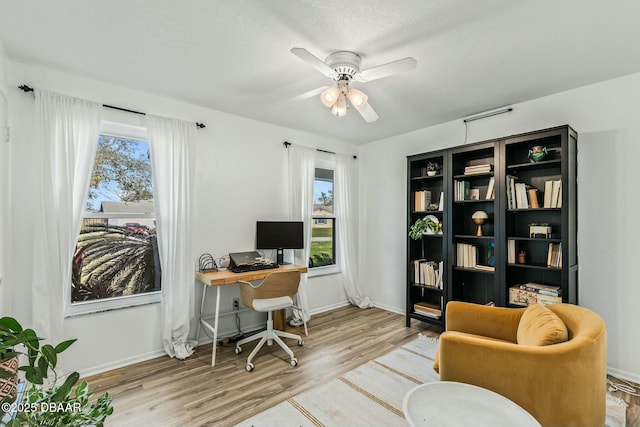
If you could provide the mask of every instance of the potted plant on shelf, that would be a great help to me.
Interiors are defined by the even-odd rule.
[[[428,162],[426,169],[428,177],[429,176],[435,176],[438,172],[440,168],[439,164],[436,162]]]
[[[435,234],[440,232],[440,222],[436,217],[432,215],[428,215],[415,221],[415,222],[410,228],[409,237],[415,240],[419,240],[423,234]]]
[[[25,389],[16,402],[16,393],[10,393],[2,398],[0,413],[0,426],[12,427],[25,426],[103,426],[106,417],[113,413],[112,400],[106,392],[91,404],[92,398],[96,390],[89,390],[87,382],[83,380],[74,388],[79,379],[79,375],[76,371],[68,375],[62,384],[58,384],[58,374],[56,370],[58,356],[76,341],[75,339],[65,341],[55,346],[48,344],[40,345],[41,338],[31,329],[24,329],[17,320],[11,317],[1,317],[0,322],[0,362],[9,359],[18,361],[17,371],[24,374]],[[18,380],[16,370],[6,369],[0,365],[0,378]],[[50,385],[45,386],[45,378]]]

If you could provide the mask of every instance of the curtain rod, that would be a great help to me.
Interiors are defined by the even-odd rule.
[[[337,153],[330,151],[317,148],[316,147],[316,151],[335,155]],[[293,144],[287,141],[284,141],[283,144],[287,150],[289,146]],[[357,156],[355,155],[352,156],[354,157],[352,158],[357,159]]]
[[[105,104],[102,104],[103,107],[121,111],[140,115],[146,115],[146,113],[133,110],[114,106]],[[22,85],[18,88],[22,90],[26,93],[35,91],[34,90],[34,89],[26,85]],[[206,125],[205,124],[196,122],[196,126],[201,129],[206,127]]]

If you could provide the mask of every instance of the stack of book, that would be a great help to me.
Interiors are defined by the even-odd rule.
[[[562,268],[562,247],[560,243],[549,243],[548,251],[547,266],[555,268]]]
[[[492,168],[492,164],[479,164],[481,165],[466,166],[464,170],[464,175],[469,175],[482,174],[491,172]]]
[[[414,191],[414,207],[416,212],[422,212],[427,211],[427,207],[431,204],[431,192],[428,190],[423,190],[419,191]]]
[[[545,182],[545,187],[543,205],[544,208],[562,208],[562,180],[549,180]]]
[[[436,319],[440,319],[442,316],[442,312],[439,306],[435,304],[426,302],[419,302],[414,304],[414,311],[419,314]]]
[[[509,303],[515,305],[526,306],[533,303],[539,303],[547,305],[562,302],[561,288],[557,286],[546,285],[530,282],[514,286],[510,288],[509,297]]]

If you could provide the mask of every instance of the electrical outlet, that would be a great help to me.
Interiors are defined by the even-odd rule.
[[[237,298],[233,298],[233,309],[234,311],[238,311],[239,309],[239,305],[240,301],[239,298],[235,297]]]

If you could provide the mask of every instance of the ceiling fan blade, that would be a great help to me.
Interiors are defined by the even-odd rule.
[[[355,109],[358,111],[365,121],[371,123],[376,121],[379,117],[375,111],[371,106],[369,103],[368,103],[359,109]]]
[[[366,82],[386,77],[390,75],[415,69],[417,65],[417,61],[413,57],[409,57],[387,63],[376,67],[361,71],[356,77],[357,81]]]
[[[326,76],[330,78],[337,78],[337,73],[333,69],[328,66],[322,61],[303,48],[292,48],[290,51],[301,59],[306,62]]]
[[[297,96],[291,99],[296,101],[311,98],[315,96],[320,95],[323,91],[329,87],[330,86],[324,86],[317,88],[304,93]]]

